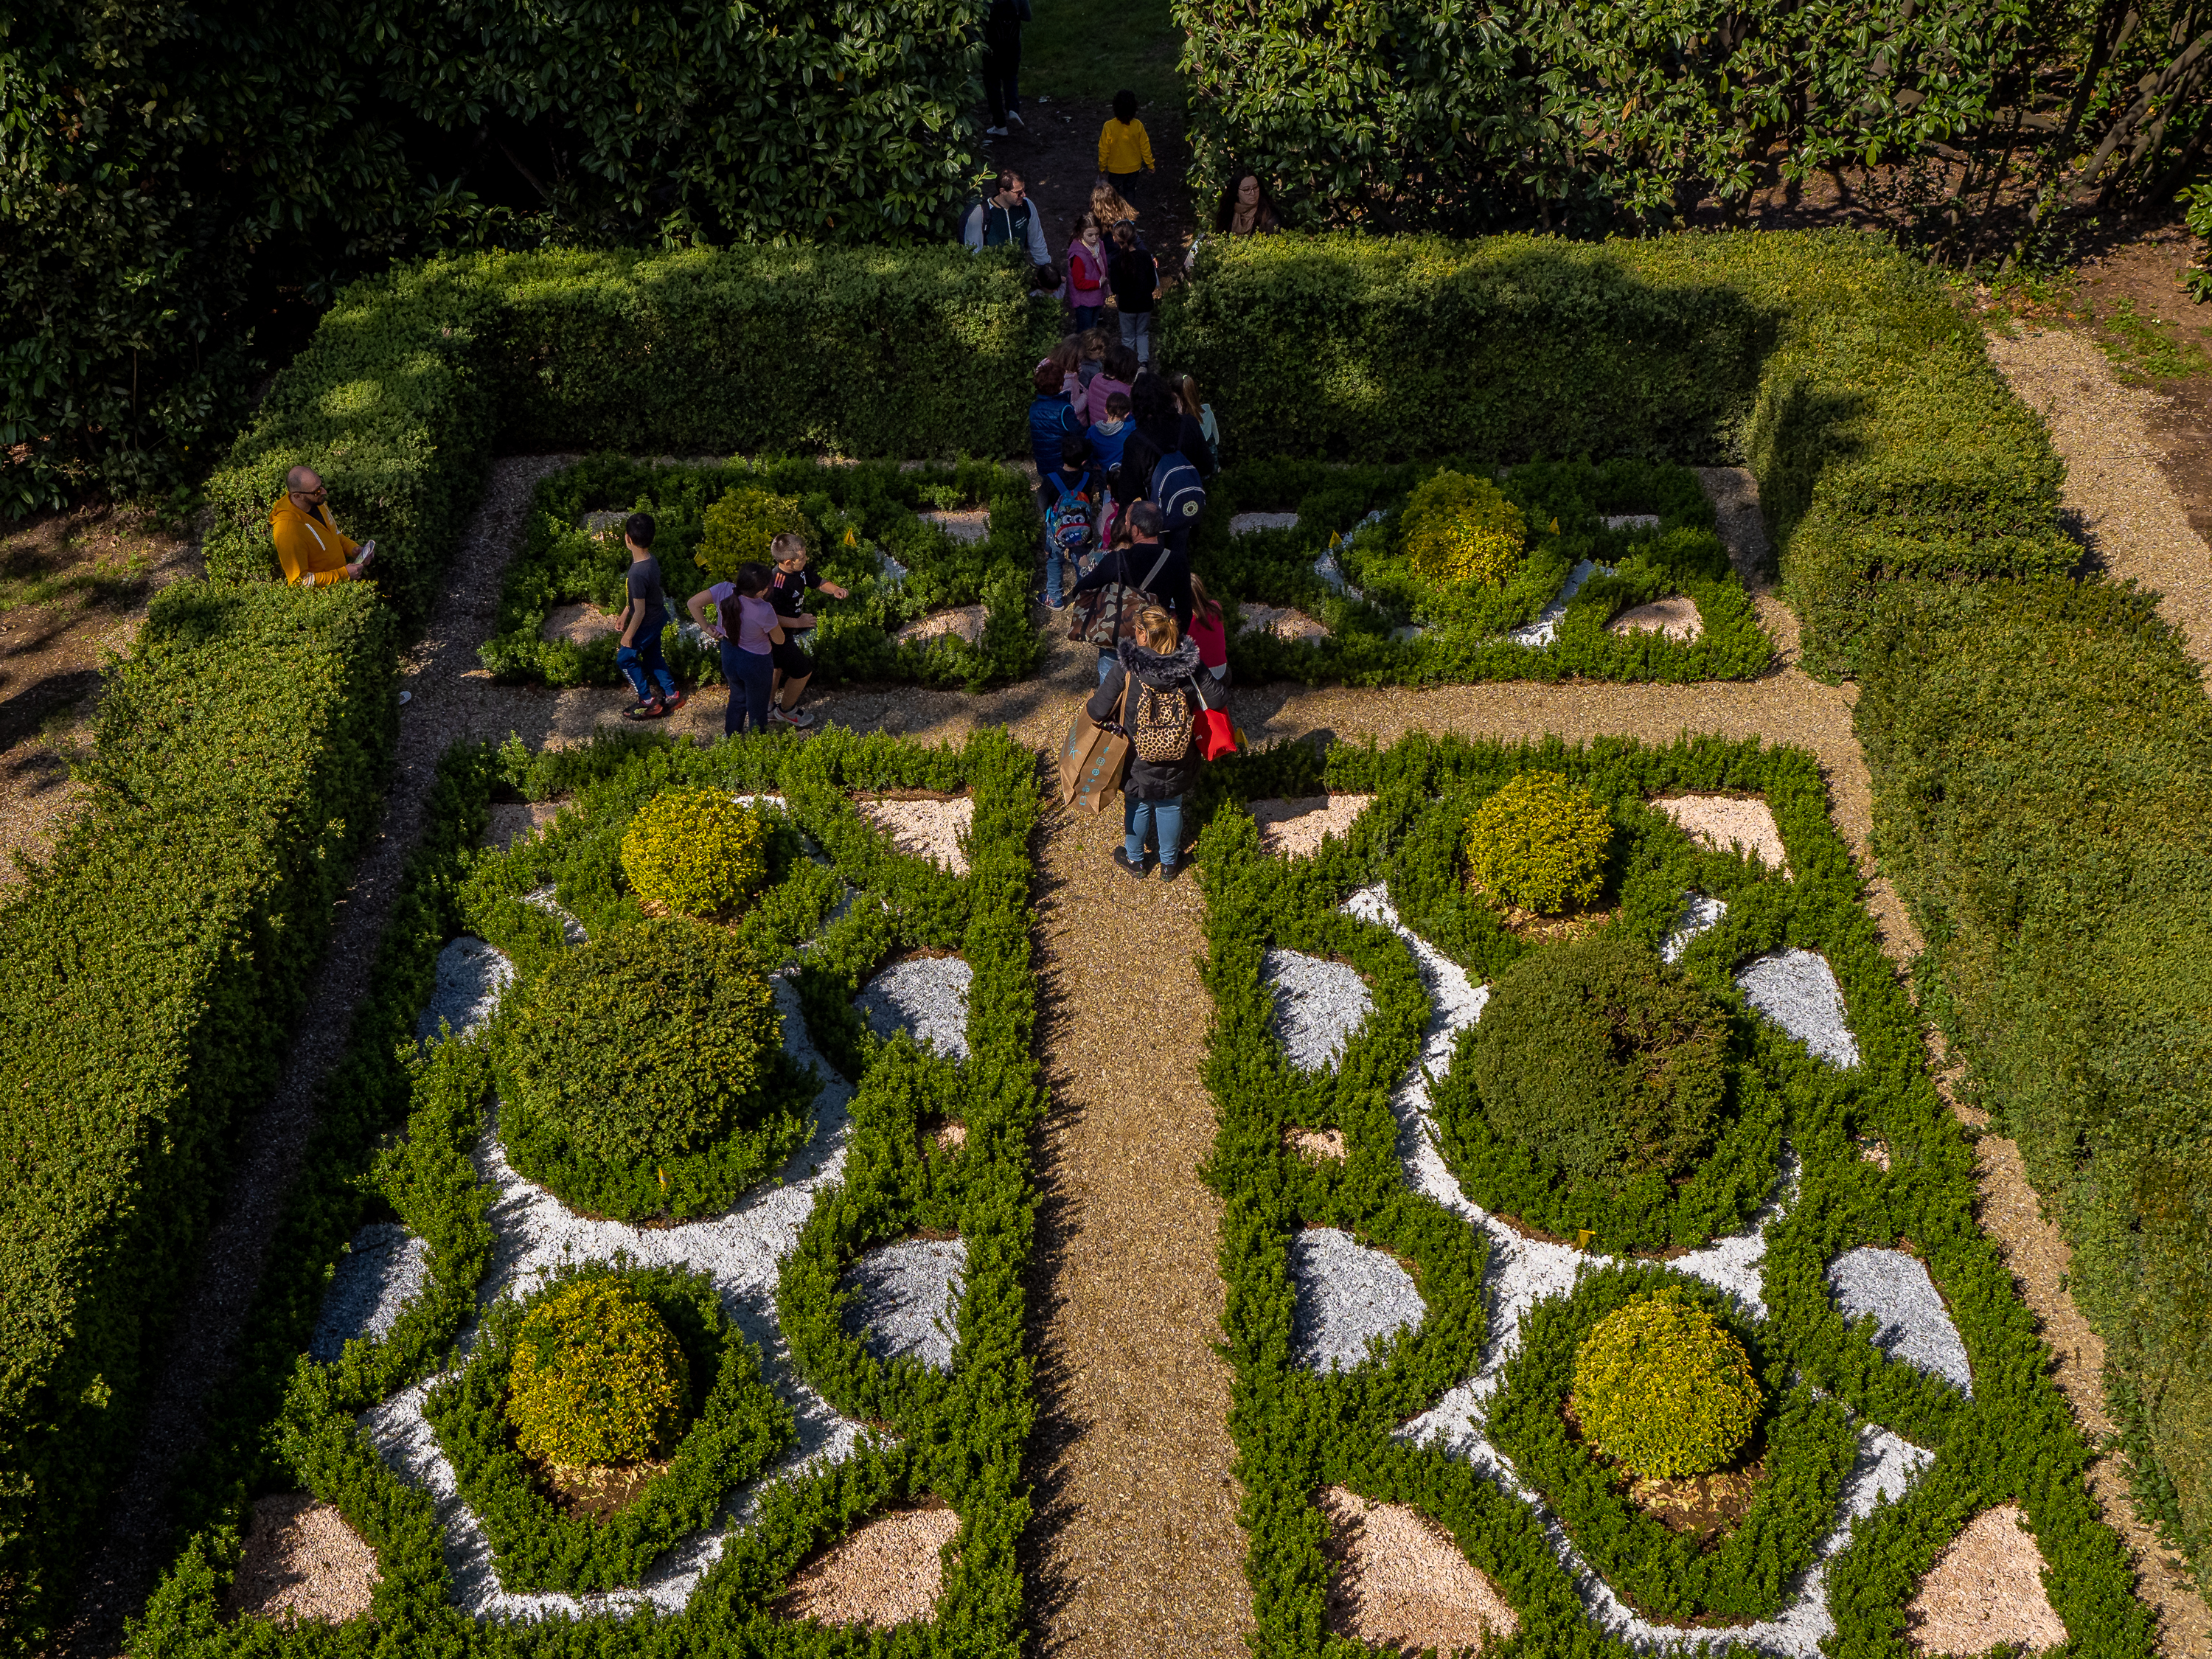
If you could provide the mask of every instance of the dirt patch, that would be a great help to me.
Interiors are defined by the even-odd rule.
[[[2007,1504],[1980,1513],[1943,1550],[1905,1609],[1911,1644],[1917,1653],[1956,1656],[1979,1656],[2002,1644],[2036,1652],[2066,1641],[2067,1632],[2051,1605],[2042,1578],[2045,1565],[2019,1506]]]
[[[580,647],[621,632],[616,614],[605,611],[588,600],[557,605],[550,610],[539,630],[541,638],[549,642],[564,642]]]
[[[1667,815],[1700,844],[1717,851],[1756,852],[1768,869],[1788,873],[1786,851],[1771,809],[1763,798],[1712,795],[1693,795],[1652,800],[1653,808]]]
[[[1333,1564],[1325,1612],[1330,1631],[1395,1654],[1480,1650],[1493,1640],[1504,1640],[1518,1632],[1518,1617],[1492,1582],[1470,1562],[1450,1536],[1409,1505],[1375,1502],[1339,1486],[1322,1492],[1318,1504],[1330,1522],[1329,1557]]]
[[[562,803],[556,801],[540,802],[496,802],[492,805],[483,844],[504,851],[511,847],[514,842],[536,833],[556,819]]]
[[[587,1466],[543,1466],[538,1471],[556,1505],[564,1512],[600,1520],[614,1516],[638,1499],[653,1481],[672,1467],[669,1460],[615,1467]]]
[[[893,1510],[867,1522],[800,1569],[775,1607],[783,1616],[835,1626],[862,1626],[878,1628],[926,1621],[933,1616],[943,1587],[942,1549],[957,1535],[960,1518],[950,1508]]]
[[[1749,1513],[1767,1474],[1763,1462],[1741,1470],[1724,1470],[1692,1477],[1634,1479],[1627,1490],[1630,1500],[1672,1531],[1706,1540],[1717,1539],[1732,1530]]]
[[[1316,642],[1330,637],[1330,630],[1318,621],[1297,609],[1273,607],[1250,601],[1239,601],[1237,605],[1240,619],[1238,632],[1261,631],[1292,642]]]
[[[1703,632],[1702,618],[1694,602],[1686,596],[1675,596],[1626,609],[1607,624],[1607,631],[1615,634],[1658,633],[1671,640],[1687,641],[1699,638]]]
[[[988,617],[987,608],[980,604],[931,613],[908,623],[898,629],[895,636],[901,641],[924,641],[949,635],[958,638],[973,646],[981,640]]]
[[[1318,850],[1326,838],[1347,836],[1355,819],[1374,799],[1371,794],[1343,793],[1286,799],[1273,798],[1252,801],[1248,807],[1258,827],[1261,850],[1265,854],[1298,858]]]
[[[302,1492],[263,1497],[253,1504],[240,1564],[226,1596],[226,1608],[234,1615],[269,1619],[286,1625],[308,1621],[336,1624],[368,1613],[381,1575],[374,1552],[345,1521],[337,1508]]]
[[[927,1133],[932,1144],[939,1152],[947,1153],[957,1152],[964,1147],[969,1136],[965,1124],[956,1121],[946,1121]]]
[[[974,806],[972,797],[945,799],[871,799],[855,803],[860,816],[867,823],[889,833],[900,853],[931,860],[956,875],[967,875],[969,865],[958,842],[972,826]]]
[[[1283,1139],[1285,1147],[1303,1156],[1316,1159],[1328,1158],[1341,1163],[1346,1160],[1347,1153],[1343,1133],[1340,1129],[1314,1130],[1292,1127],[1285,1130]]]

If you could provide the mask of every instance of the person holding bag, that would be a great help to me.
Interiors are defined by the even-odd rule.
[[[1194,726],[1199,658],[1195,644],[1180,636],[1173,617],[1158,605],[1146,605],[1137,615],[1135,637],[1121,641],[1107,673],[1085,710],[1098,727],[1113,721],[1126,733],[1128,745],[1127,775],[1121,786],[1125,804],[1125,841],[1111,854],[1116,866],[1140,879],[1146,872],[1147,842],[1157,854],[1161,878],[1171,882],[1181,872],[1182,802],[1196,777],[1201,757]]]
[[[1136,636],[1138,616],[1146,606],[1159,605],[1174,617],[1188,615],[1190,605],[1188,558],[1161,542],[1161,514],[1153,504],[1140,501],[1129,508],[1126,521],[1132,538],[1127,545],[1111,547],[1075,585],[1075,594],[1096,596],[1077,607],[1069,639],[1091,644],[1099,651],[1099,684],[1105,684],[1121,642]]]

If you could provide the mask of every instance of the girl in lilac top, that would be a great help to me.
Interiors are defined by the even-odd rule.
[[[772,649],[785,640],[779,616],[764,595],[771,578],[766,564],[750,562],[740,567],[732,581],[719,583],[692,596],[688,607],[705,634],[718,640],[722,669],[730,690],[725,720],[726,736],[745,730],[748,720],[754,731],[767,731],[773,675]],[[717,606],[717,618],[710,622],[705,612],[709,601]]]

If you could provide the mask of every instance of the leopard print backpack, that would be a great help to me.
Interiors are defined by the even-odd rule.
[[[1152,763],[1171,763],[1182,760],[1188,754],[1193,737],[1193,717],[1188,702],[1182,688],[1159,690],[1139,682],[1136,711],[1129,726],[1132,745],[1139,757]]]

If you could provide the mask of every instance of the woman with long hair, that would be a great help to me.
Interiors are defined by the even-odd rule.
[[[1281,220],[1258,174],[1248,167],[1237,171],[1222,192],[1217,206],[1214,226],[1215,233],[1233,237],[1271,234],[1281,229]]]

